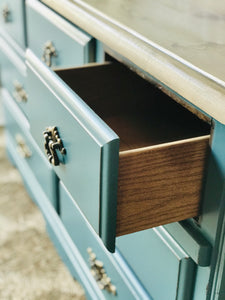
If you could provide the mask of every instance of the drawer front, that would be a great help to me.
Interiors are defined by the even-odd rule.
[[[93,54],[92,39],[88,34],[84,33],[49,9],[38,1],[30,0],[27,3],[27,23],[28,47],[41,59],[49,66],[53,67],[57,66],[64,67],[79,65],[93,61]]]
[[[117,255],[109,253],[105,248],[99,238],[88,223],[77,205],[62,183],[60,186],[60,217],[65,227],[79,251],[83,259],[93,275],[94,275],[98,284],[103,288],[102,291],[106,299],[151,299],[142,288],[138,281],[133,276],[133,280],[129,278],[129,269],[126,267],[120,269],[121,263],[117,259]],[[104,278],[100,275],[104,268],[106,276],[111,279],[111,284],[104,286]]]
[[[27,117],[27,107],[28,95],[26,89],[26,65],[18,55],[13,51],[11,47],[9,47],[7,43],[0,38],[0,61],[1,79],[1,83],[3,87],[7,88],[7,89],[14,100],[19,106]]]
[[[36,57],[32,56],[41,70],[35,70],[31,64],[31,60],[28,64],[28,91],[29,97],[33,100],[28,102],[28,107],[32,134],[43,153],[48,156],[53,167],[58,176],[63,182],[71,193],[90,223],[98,234],[100,234],[99,224],[101,223],[100,218],[100,207],[103,177],[106,182],[104,189],[111,181],[116,179],[116,176],[109,180],[107,176],[112,175],[110,171],[110,163],[115,169],[114,163],[116,160],[108,162],[110,151],[118,153],[118,138],[84,102],[67,88],[61,80],[50,70],[41,63]],[[60,149],[56,150],[51,157],[49,150],[51,142],[49,136],[54,134],[49,131],[50,127],[56,127],[63,146],[58,148],[65,149],[65,153],[60,153]],[[55,161],[52,159],[56,154],[59,160],[59,165],[54,165]],[[103,166],[109,165],[108,170],[102,170]],[[109,225],[113,226],[115,232],[115,225],[112,220]],[[50,135],[45,136],[48,131]],[[47,77],[45,79],[42,75]]]
[[[24,0],[7,0],[5,1],[1,1],[0,6],[0,15],[1,13],[0,20],[0,27],[2,32],[3,30],[3,36],[6,31],[24,50],[26,46],[25,29],[25,17],[24,10],[25,12],[24,4]]]
[[[165,230],[162,226],[157,228],[151,229],[117,238],[117,246],[120,251],[153,298],[155,300],[173,300],[177,299],[184,300],[192,299],[193,284],[195,275],[195,265],[191,258],[188,255]]]
[[[2,92],[5,117],[6,131],[9,141],[10,148],[10,152],[14,152],[14,153],[20,162],[18,166],[25,180],[29,185],[29,178],[27,178],[27,174],[23,174],[23,170],[20,166],[26,165],[34,174],[37,180],[48,198],[52,204],[56,207],[56,177],[52,169],[49,165],[46,159],[40,151],[32,137],[29,132],[29,125],[27,121],[6,90]]]

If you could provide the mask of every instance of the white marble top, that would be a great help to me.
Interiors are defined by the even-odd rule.
[[[122,55],[159,80],[180,95],[225,125],[225,6],[223,1],[219,0],[185,0],[181,1],[169,0],[55,0],[42,0],[47,4],[73,22]]]

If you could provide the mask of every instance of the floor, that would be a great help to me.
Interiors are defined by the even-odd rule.
[[[56,300],[85,299],[82,288],[79,285],[71,276],[61,261],[46,233],[44,221],[38,209],[30,199],[25,190],[22,181],[18,172],[7,160],[4,148],[4,138],[3,129],[0,127],[0,229],[0,300]]]

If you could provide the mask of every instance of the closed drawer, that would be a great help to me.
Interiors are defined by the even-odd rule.
[[[193,261],[189,256],[175,241],[166,231],[163,227],[159,227],[147,230],[117,238],[117,246],[118,248],[137,276],[151,295],[154,300],[192,300],[193,285],[195,276],[195,265]]]
[[[53,155],[58,154],[59,165],[54,166],[55,171],[64,183],[97,233],[101,236],[108,248],[112,250],[114,246],[113,236],[125,234],[192,217],[199,213],[200,198],[202,187],[202,181],[208,148],[209,134],[210,127],[173,101],[159,90],[130,71],[122,65],[117,63],[107,63],[103,65],[89,65],[84,67],[65,70],[52,71],[47,69],[29,50],[27,54],[29,70],[29,95],[33,98],[29,103],[29,111],[32,133],[41,149],[45,152],[46,133],[44,138],[43,133],[47,127],[56,126],[66,152],[62,154],[57,150],[53,151],[52,158],[47,150],[50,161],[54,163]],[[46,138],[51,143],[54,139],[50,130]],[[34,91],[39,90],[38,96]]]
[[[21,173],[23,177],[25,182],[29,185],[31,179],[26,171],[27,169],[31,170],[44,192],[55,208],[56,206],[56,177],[52,169],[31,136],[29,132],[29,125],[27,121],[14,102],[7,91],[3,90],[1,94],[3,99],[5,122],[6,126],[7,142],[7,147],[9,148],[9,152],[16,158],[17,162],[17,166]]]
[[[9,34],[17,43],[18,45],[24,49],[25,49],[26,45],[25,24],[25,15],[24,0],[4,0],[6,1],[1,1],[0,6],[0,31],[5,37],[5,33]]]
[[[27,25],[28,47],[41,59],[50,67],[60,66],[61,67],[81,65],[93,60],[93,42],[91,37],[87,34],[78,29],[38,1],[34,0],[29,0],[26,2],[27,8]]]
[[[14,100],[19,106],[27,117],[27,112],[26,108],[27,108],[28,95],[26,89],[26,67],[25,63],[0,36],[0,61],[1,81],[1,85],[7,89]]]
[[[143,289],[135,276],[131,276],[131,271],[124,261],[121,258],[118,253],[112,254],[107,251],[99,238],[88,223],[75,202],[62,183],[60,185],[60,217],[67,231],[71,237],[90,272],[93,275],[103,294],[105,299],[150,299],[150,298]],[[106,284],[108,278],[110,278],[110,283]],[[105,276],[102,275],[105,270]]]

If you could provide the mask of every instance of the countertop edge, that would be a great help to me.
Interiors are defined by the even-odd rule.
[[[110,19],[106,18],[95,10],[85,5],[80,5],[74,2],[67,0],[43,0],[41,1],[76,25],[80,27],[114,51],[120,54],[156,79],[179,95],[184,98],[210,116],[225,125],[225,86],[218,80],[205,76],[205,74],[194,69],[184,62],[172,57],[166,53],[143,40],[138,36],[116,24],[114,20],[110,21]]]

